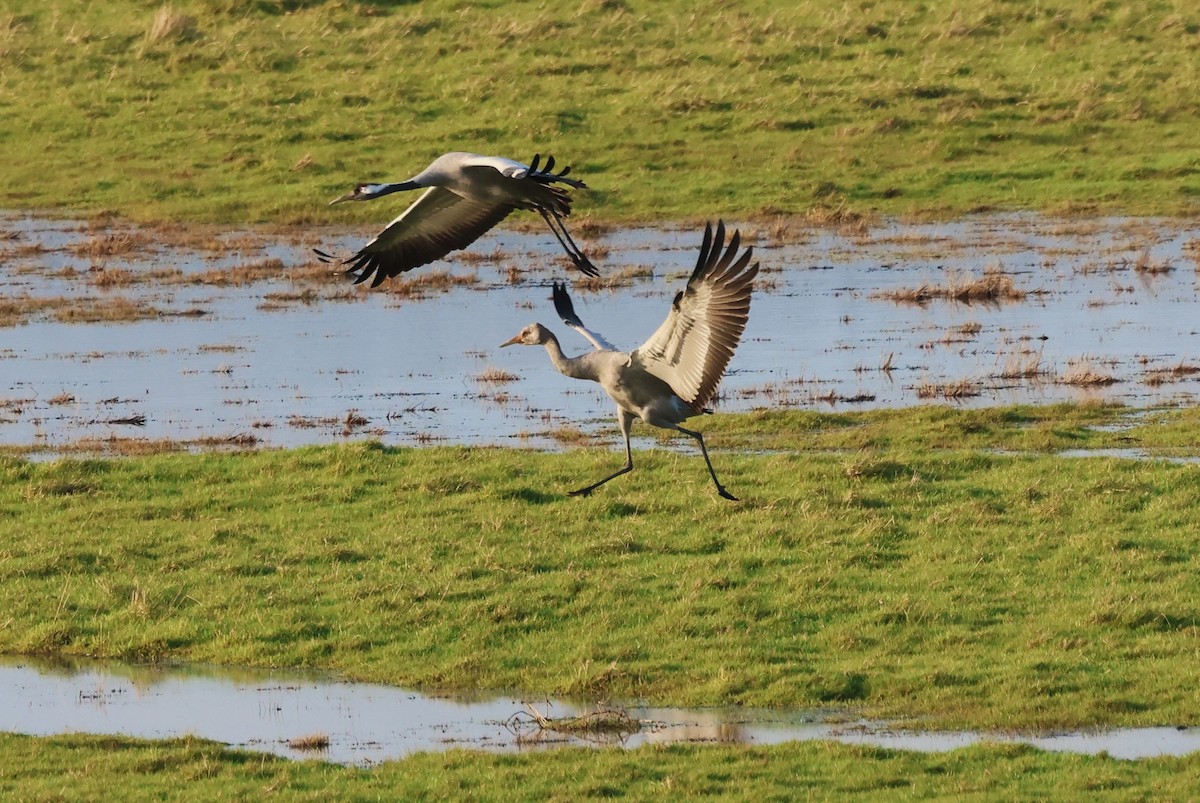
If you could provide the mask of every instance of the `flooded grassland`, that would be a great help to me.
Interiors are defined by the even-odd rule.
[[[349,252],[373,231],[270,229],[234,231],[188,226],[132,227],[113,221],[72,222],[11,213],[0,216],[0,446],[33,454],[126,453],[176,448],[287,446],[366,438],[389,444],[506,444],[549,449],[610,432],[611,404],[598,388],[561,378],[539,350],[497,347],[533,319],[557,330],[569,354],[588,346],[557,320],[548,296],[551,281],[568,277],[583,321],[623,348],[634,348],[655,330],[694,262],[701,234],[695,227],[611,230],[583,226],[580,237],[604,275],[597,281],[573,273],[546,232],[494,231],[449,261],[427,266],[373,291],[350,283],[311,256],[313,246]],[[1177,221],[1116,219],[1068,221],[1013,215],[939,223],[890,222],[841,230],[780,223],[741,224],[762,265],[749,324],[724,384],[717,409],[730,412],[767,408],[865,409],[927,404],[997,405],[1097,399],[1141,407],[1190,403],[1200,391],[1200,326],[1194,313],[1199,280],[1200,230]]]

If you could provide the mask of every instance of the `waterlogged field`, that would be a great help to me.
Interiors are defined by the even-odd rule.
[[[1120,409],[1072,407],[836,415],[804,413],[719,417],[711,426],[728,485],[747,501],[736,506],[715,498],[695,455],[647,451],[623,485],[581,501],[561,492],[612,464],[607,450],[551,454],[492,449],[336,447],[229,455],[170,455],[115,461],[4,462],[4,651],[331,668],[362,678],[430,688],[509,688],[688,704],[730,703],[803,707],[830,701],[862,703],[874,714],[960,725],[1057,726],[1190,723],[1200,703],[1194,686],[1178,682],[1190,671],[1195,626],[1191,600],[1196,559],[1188,526],[1196,502],[1195,463],[1055,457],[1054,446],[1129,444],[1194,456],[1195,415],[1176,413],[1122,430]]]
[[[1200,717],[1196,663],[1197,349],[1194,211],[1200,187],[1194,132],[1200,15],[1177,2],[731,3],[712,8],[601,2],[488,4],[190,0],[173,4],[15,1],[0,7],[0,208],[11,209],[0,245],[0,652],[329,670],[350,678],[443,691],[483,688],[655,704],[833,708],[932,730],[1195,726]],[[0,796],[15,797],[417,798],[752,797],[1188,798],[1200,782],[1196,756],[1131,761],[984,744],[939,756],[829,743],[554,752],[534,755],[422,754],[367,770],[246,755],[203,741],[0,735]],[[572,287],[586,321],[627,346],[650,334],[691,262],[699,220],[723,217],[742,226],[765,264],[751,322],[717,414],[701,421],[737,506],[716,498],[696,454],[640,440],[635,471],[585,500],[561,492],[613,469],[605,399],[556,375],[537,350],[496,354],[495,345],[547,311],[545,284],[565,272],[532,219],[516,218],[467,254],[378,294],[359,294],[314,268],[310,246],[350,248],[397,211],[383,202],[327,209],[326,202],[362,179],[404,178],[451,148],[527,158],[550,152],[588,182],[571,220],[606,280]]]
[[[953,411],[942,407],[854,414],[766,413],[711,418],[726,479],[745,501],[735,506],[715,497],[694,456],[655,451],[639,454],[639,469],[616,492],[569,500],[560,490],[612,463],[608,451],[520,454],[504,449],[342,447],[36,463],[7,457],[0,465],[2,651],[329,669],[347,676],[426,689],[513,688],[596,700],[643,699],[661,704],[832,707],[921,728],[1038,731],[1084,727],[1187,725],[1196,722],[1194,579],[1198,565],[1190,526],[1197,501],[1196,462],[1056,457],[1062,447],[1132,447],[1194,459],[1198,418],[1189,410],[1130,418],[1122,408],[1067,406]],[[544,788],[543,773],[578,773],[572,790],[642,795],[667,787],[717,794],[811,784],[817,794],[909,788],[933,793],[1177,789],[1197,779],[1195,757],[1126,762],[1103,757],[1061,757],[1010,747],[978,747],[935,759],[876,750],[793,745],[779,748],[652,749],[627,755],[415,758],[402,763],[416,788],[483,784],[498,771],[531,797]],[[200,742],[4,738],[7,787],[30,795],[47,787],[34,768],[96,758],[75,774],[82,788],[98,789],[131,766],[158,769],[134,788],[153,791],[165,776],[203,785],[228,776],[302,795],[316,776],[352,789],[390,777],[221,757]],[[834,772],[844,760],[864,765],[854,774]],[[623,774],[602,781],[600,766]]]
[[[312,245],[347,251],[367,235],[356,231],[150,226],[0,217],[0,370],[0,448],[38,456],[376,441],[389,445],[445,444],[567,448],[586,443],[614,443],[613,406],[597,385],[562,378],[540,350],[498,347],[534,319],[559,332],[570,354],[589,346],[558,321],[548,298],[551,280],[568,280],[584,321],[621,346],[632,349],[656,329],[694,262],[700,232],[688,227],[590,230],[586,242],[606,274],[598,279],[570,278],[549,232],[496,232],[448,261],[368,293],[313,260]],[[1120,403],[1139,408],[1192,403],[1200,389],[1200,333],[1195,316],[1199,229],[1172,221],[1131,219],[1067,221],[1027,215],[979,217],[956,223],[884,223],[836,229],[794,225],[738,224],[762,266],[746,334],[715,406],[724,413],[771,409],[884,409],[917,404]],[[642,447],[653,441],[638,427]]]

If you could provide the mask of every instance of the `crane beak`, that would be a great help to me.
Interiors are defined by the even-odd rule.
[[[521,343],[521,334],[520,333],[509,340],[501,344],[500,347],[506,347],[512,345]]]
[[[356,195],[355,191],[346,194],[332,200],[329,204],[331,206],[336,204],[354,199]]]

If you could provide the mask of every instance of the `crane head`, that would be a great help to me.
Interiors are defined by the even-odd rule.
[[[501,344],[501,348],[512,345],[541,345],[547,342],[550,335],[549,331],[539,323],[534,323],[527,326],[511,339]]]
[[[329,205],[334,205],[346,201],[355,201],[368,200],[377,197],[381,194],[380,189],[386,185],[365,183],[358,185],[350,192],[331,201]]]

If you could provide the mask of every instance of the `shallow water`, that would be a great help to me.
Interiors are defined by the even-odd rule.
[[[1154,461],[1184,465],[1192,465],[1200,463],[1200,456],[1177,456],[1153,454],[1141,449],[1131,448],[1105,448],[1103,449],[1088,449],[1062,450],[1056,454],[1061,457],[1080,458],[1113,458],[1125,460]]]
[[[559,376],[541,349],[497,347],[535,319],[558,331],[569,353],[587,345],[555,320],[548,283],[568,274],[548,233],[499,231],[486,236],[455,261],[409,273],[447,269],[474,282],[416,299],[359,288],[341,298],[325,285],[306,302],[293,297],[313,284],[292,272],[312,267],[311,245],[346,251],[361,243],[370,230],[289,233],[233,232],[206,246],[170,245],[171,236],[127,228],[95,229],[73,222],[0,214],[0,297],[125,299],[155,306],[169,316],[125,323],[78,323],[36,313],[0,330],[0,444],[29,447],[51,454],[85,440],[136,438],[285,446],[367,438],[390,444],[503,444],[555,448],[558,428],[578,425],[616,443],[611,403],[596,386]],[[747,331],[722,388],[721,411],[790,407],[838,410],[934,403],[985,405],[1099,398],[1141,407],[1192,402],[1200,391],[1200,373],[1163,377],[1169,367],[1200,365],[1200,324],[1195,313],[1199,229],[1176,222],[1136,220],[1064,222],[1029,216],[1001,216],[933,224],[886,223],[860,235],[821,229],[793,232],[787,244],[775,245],[770,231],[745,227],[763,267]],[[608,252],[594,261],[610,276],[632,267],[653,270],[615,290],[573,293],[582,319],[621,347],[633,348],[656,329],[695,259],[699,230],[629,229],[594,237],[589,244]],[[1022,301],[985,306],[935,300],[921,306],[887,300],[882,293],[980,276],[988,269],[1002,269],[1030,296]],[[139,283],[103,288],[88,282],[99,267],[145,273],[169,267],[187,274],[236,268],[271,258],[283,261],[278,271],[239,286]],[[153,242],[122,256],[85,256],[88,242],[125,230]],[[1058,381],[1081,358],[1115,381],[1089,390]],[[947,399],[938,389],[961,381],[976,395]],[[1003,377],[1015,366],[1033,364],[1041,374],[1031,379]],[[514,381],[486,382],[488,370],[508,372]]]
[[[1030,735],[972,732],[917,732],[893,730],[885,724],[836,717],[834,712],[780,712],[745,709],[680,709],[627,706],[623,710],[644,724],[638,733],[589,739],[539,731],[528,723],[529,705],[543,716],[561,718],[594,710],[584,703],[503,694],[438,697],[381,685],[339,682],[320,675],[201,667],[149,667],[85,661],[48,662],[0,655],[0,731],[42,736],[69,733],[94,733],[156,739],[193,735],[237,747],[293,758],[318,758],[336,763],[367,765],[420,752],[462,748],[495,751],[518,751],[582,745],[633,748],[646,744],[681,743],[774,744],[792,741],[826,740],[937,753],[979,743],[1026,743],[1045,750],[1093,754],[1104,752],[1125,760],[1200,751],[1200,730],[1165,727]],[[326,750],[298,750],[288,742],[316,734],[329,737]]]

